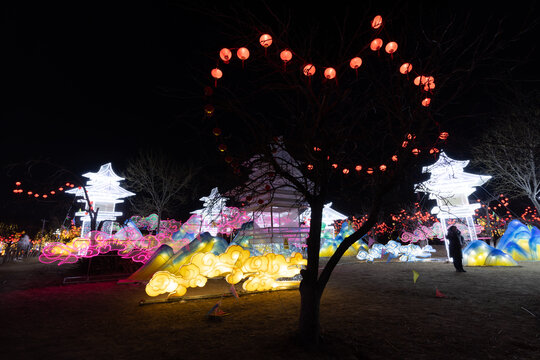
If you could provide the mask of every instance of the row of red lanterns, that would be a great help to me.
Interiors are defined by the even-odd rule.
[[[414,80],[414,84],[418,86],[422,84],[422,89],[427,92],[432,90],[436,87],[432,76],[419,75]],[[222,48],[219,54],[220,58],[224,63],[228,64],[233,57],[231,49],[227,48]],[[315,74],[317,69],[314,64],[309,63],[303,66],[302,73],[310,78]],[[241,47],[236,50],[236,56],[243,62],[249,58],[250,54],[249,50],[245,47]],[[293,55],[292,50],[285,49],[280,52],[280,58],[283,62],[285,67],[288,62],[292,59]],[[271,35],[264,34],[259,37],[259,42],[266,50],[273,42]],[[337,75],[336,69],[332,67],[326,67],[323,73],[324,77],[329,80],[335,79]],[[217,86],[217,81],[223,77],[223,71],[218,67],[211,70],[211,74],[215,82],[215,86]],[[374,51],[379,51],[383,45],[383,39],[377,38],[370,43],[370,49]],[[350,59],[349,66],[356,71],[362,64],[362,59],[358,56]],[[410,73],[413,68],[412,63],[406,62],[399,67],[399,72],[405,75]],[[391,55],[397,51],[398,45],[396,42],[392,41],[385,45],[385,51]],[[372,26],[375,30],[380,27],[382,23],[382,18],[378,15],[372,20]],[[421,101],[422,106],[427,107],[431,105],[431,98],[427,97]]]
[[[42,194],[36,193],[33,191],[29,190],[25,192],[28,196],[32,196],[36,198],[42,197],[43,198],[48,198],[49,195],[54,195],[56,194],[56,190],[52,190],[47,194]],[[13,188],[13,193],[17,194],[21,194],[26,191],[22,189],[19,187],[23,184],[19,181],[18,181],[14,184],[17,186],[14,190]],[[68,182],[64,185],[69,188],[73,188],[74,184]],[[62,186],[58,188],[58,191],[65,191],[64,186],[63,188]]]

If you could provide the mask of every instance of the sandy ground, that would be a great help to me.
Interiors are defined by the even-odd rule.
[[[150,301],[141,285],[118,284],[114,281],[72,284],[62,284],[65,277],[76,275],[77,265],[46,265],[38,263],[35,257],[22,262],[0,264],[0,307],[2,314],[0,337],[2,359],[351,359],[540,359],[540,262],[522,262],[519,267],[486,267],[466,268],[467,273],[456,273],[451,264],[441,261],[411,263],[361,262],[353,258],[344,258],[337,267],[323,296],[321,307],[321,321],[324,334],[324,346],[318,352],[305,352],[295,344],[294,336],[299,312],[299,294],[297,290],[290,290],[244,295],[237,299],[232,297],[224,280],[214,280],[205,292],[187,292],[191,296],[214,293],[218,298],[201,299],[141,305],[141,300]],[[217,321],[209,321],[206,316],[209,309],[221,299],[223,310],[230,314]],[[419,273],[418,281],[413,283],[413,269]],[[446,297],[435,297],[436,289],[440,290]]]

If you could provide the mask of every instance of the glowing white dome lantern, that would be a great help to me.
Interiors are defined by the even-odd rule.
[[[467,224],[469,241],[477,240],[476,233],[472,216],[474,215],[475,209],[479,208],[480,204],[476,203],[470,204],[468,198],[469,195],[476,191],[476,187],[482,185],[489,180],[492,176],[471,174],[462,170],[469,164],[468,160],[462,161],[451,159],[443,152],[441,152],[437,161],[432,165],[423,167],[422,173],[431,173],[430,179],[421,183],[416,185],[416,192],[429,193],[429,198],[437,200],[437,205],[430,211],[439,218],[445,235],[447,230],[446,219],[463,219]],[[468,234],[464,234],[465,239]]]
[[[101,166],[97,173],[87,173],[82,176],[89,178],[86,187],[89,199],[92,203],[92,207],[98,211],[97,222],[98,224],[104,221],[109,221],[113,222],[123,213],[115,211],[115,205],[123,202],[122,198],[135,195],[135,194],[120,187],[119,182],[125,179],[115,174],[110,162]],[[81,218],[82,224],[81,236],[84,237],[90,229],[90,217],[87,213],[87,206],[83,187],[71,189],[65,192],[83,198],[78,201],[85,204],[85,210],[77,212],[74,215]]]

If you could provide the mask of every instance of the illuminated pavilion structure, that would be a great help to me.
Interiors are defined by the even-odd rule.
[[[93,208],[98,209],[97,224],[104,222],[101,230],[110,234],[112,233],[112,224],[122,213],[115,210],[116,204],[122,203],[124,198],[135,195],[135,194],[124,189],[120,185],[120,181],[125,180],[113,171],[111,163],[108,163],[101,166],[98,172],[94,173],[90,172],[83,175],[88,178],[86,189],[89,198],[92,203]],[[67,190],[66,192],[80,198],[77,202],[85,204],[85,210],[81,210],[75,213],[75,216],[80,218],[82,222],[81,231],[81,236],[85,237],[90,230],[90,217],[87,212],[88,208],[83,187]]]
[[[438,159],[434,164],[423,167],[422,172],[430,174],[430,178],[422,183],[416,185],[416,192],[428,193],[430,199],[436,200],[437,204],[431,211],[440,221],[445,235],[447,231],[447,221],[450,219],[455,219],[464,224],[468,231],[463,233],[465,240],[470,241],[477,240],[473,217],[476,209],[481,205],[477,203],[470,204],[468,197],[475,191],[477,186],[481,186],[489,180],[492,176],[472,174],[465,172],[464,168],[469,164],[469,160],[455,160],[448,157],[442,150]],[[446,248],[448,254],[448,241],[445,239]]]

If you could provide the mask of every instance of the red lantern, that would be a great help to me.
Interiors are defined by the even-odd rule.
[[[227,64],[230,60],[232,56],[232,52],[227,48],[224,48],[220,50],[220,57],[223,62]]]
[[[430,105],[431,100],[430,98],[426,98],[422,100],[422,106],[427,107],[431,106]]]
[[[390,42],[386,45],[385,50],[386,52],[390,54],[393,54],[396,50],[397,52],[398,44],[395,42]]]
[[[313,170],[314,166],[312,164],[308,164],[307,167],[308,170]]]
[[[429,154],[434,154],[439,153],[439,149],[435,148],[431,148],[429,152],[431,153]]]
[[[28,191],[27,193],[28,195],[32,195],[32,191]]]
[[[362,170],[362,166],[361,165],[357,165],[356,167],[355,165],[355,170],[358,172]]]
[[[50,194],[54,195],[55,193],[54,189],[53,191],[50,191]]]
[[[387,168],[385,164],[383,164],[379,166],[380,171],[384,172]]]
[[[259,41],[261,45],[265,48],[268,48],[272,43],[272,39],[271,35],[267,34],[263,34],[262,36],[261,34]]]
[[[382,21],[382,16],[378,15],[376,16],[375,16],[371,23],[372,28],[375,29],[379,29],[382,25],[383,19]]]
[[[18,181],[14,184],[17,186],[20,186],[21,184],[22,183]]]
[[[420,150],[416,148],[415,148],[412,150],[413,155],[417,156],[418,154],[419,156]]]
[[[225,152],[227,150],[227,146],[224,144],[220,144],[218,147],[219,151],[221,152]]]
[[[439,136],[439,139],[444,140],[446,140],[448,138],[449,134],[448,132],[441,132]]]
[[[248,59],[250,55],[248,48],[242,47],[237,50],[237,55],[240,60],[242,60],[242,64],[244,64],[244,61]]]
[[[356,70],[357,69],[362,65],[362,59],[359,57],[355,57],[350,60],[350,66],[351,68]]]
[[[308,64],[304,66],[303,70],[303,74],[306,76],[310,77],[314,75],[316,71],[316,69],[314,65],[312,64]]]
[[[211,104],[206,104],[204,108],[205,114],[209,117],[213,115],[215,109],[213,105]]]
[[[280,58],[283,62],[284,63],[283,66],[284,70],[286,70],[286,65],[292,58],[292,53],[290,50],[286,49],[285,49],[280,52]]]
[[[391,161],[397,162],[398,160],[398,159],[397,155],[393,155],[391,159],[393,160]]]
[[[412,71],[412,65],[409,63],[405,63],[400,66],[400,70],[399,70],[401,74],[407,74]]]
[[[220,136],[221,134],[221,129],[217,127],[213,129],[213,134],[216,136]]]
[[[345,168],[342,170],[343,174],[347,175],[349,173],[349,169]]]
[[[212,77],[215,79],[215,86],[217,86],[217,80],[221,78],[223,75],[222,71],[218,68],[213,68],[211,72]]]
[[[330,80],[335,78],[336,76],[336,70],[333,68],[330,67],[325,69],[324,74],[325,78],[329,79]]]
[[[373,175],[374,170],[373,172],[373,168],[368,168],[366,172],[371,175],[372,173]]]
[[[334,163],[333,165],[332,163],[332,168],[337,169],[338,165],[339,164]]]
[[[377,38],[373,40],[370,45],[371,50],[376,51],[380,50],[383,44],[383,40],[379,38]]]

